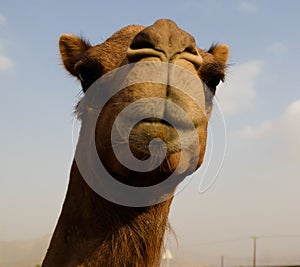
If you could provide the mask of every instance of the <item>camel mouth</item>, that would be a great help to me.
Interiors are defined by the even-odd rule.
[[[202,121],[195,122],[177,114],[179,116],[169,115],[166,112],[163,116],[153,117],[151,116],[138,120],[131,113],[124,116],[119,114],[118,119],[116,120],[112,130],[112,143],[119,144],[121,143],[129,145],[134,155],[139,159],[143,159],[150,156],[149,145],[153,140],[161,140],[168,153],[166,154],[171,154],[179,152],[182,150],[193,151],[195,147],[194,144],[198,144],[198,132],[202,125]],[[158,147],[163,144],[161,144],[157,146],[155,153],[159,154],[162,150]]]
[[[194,137],[195,129],[176,129],[169,122],[155,118],[148,118],[137,123],[130,131],[129,138],[124,140],[125,136],[118,130],[114,133],[111,143],[114,154],[120,165],[120,170],[124,170],[124,172],[120,171],[113,173],[114,177],[123,183],[134,186],[149,186],[161,183],[170,176],[178,177],[174,180],[179,181],[179,177],[184,177],[193,173],[200,165],[200,152],[199,144],[197,144],[199,136],[197,134],[197,142]],[[126,177],[134,177],[129,182]],[[158,178],[152,180],[154,175]],[[178,132],[181,132],[181,138],[178,133]]]
[[[199,157],[199,150],[194,148],[198,146],[197,145],[193,135],[196,129],[179,129],[174,127],[169,123],[163,120],[155,119],[147,119],[138,123],[132,130],[129,142],[130,150],[137,159],[143,160],[152,158],[151,165],[158,165],[158,161],[160,161],[163,157],[164,159],[159,168],[161,172],[165,173],[166,175],[170,175],[174,173],[177,175],[188,175],[194,172],[198,165]],[[181,136],[177,133],[181,131]]]
[[[140,123],[153,123],[151,122],[156,123],[160,123],[164,125],[172,126],[169,122],[163,119],[158,118],[154,117],[151,117],[144,119],[139,122]]]
[[[147,119],[142,121],[135,125],[131,132],[129,140],[129,144],[132,151],[135,156],[140,159],[151,156],[149,149],[151,143],[153,148],[151,153],[157,154],[154,156],[159,156],[160,153],[163,153],[163,148],[167,149],[166,150],[166,156],[178,153],[182,151],[194,151],[193,146],[196,141],[194,136],[196,129],[183,128],[179,129],[175,127],[166,121],[157,119]]]
[[[181,143],[175,141],[179,138],[178,134],[176,130],[172,125],[167,122],[163,120],[152,118],[154,119],[145,119],[137,123],[131,130],[129,142],[133,144],[133,147],[139,149],[144,150],[144,145],[149,146],[149,143],[153,140],[158,139],[162,140],[167,147],[168,151],[177,152],[180,150],[180,145],[176,146],[176,147],[171,149],[168,145],[172,142]]]
[[[159,118],[151,117],[141,120],[138,124],[144,124],[142,123],[151,124],[156,124],[169,127],[176,130],[177,129],[183,131],[185,131],[192,130],[198,127],[198,123],[192,124],[187,122],[179,117],[177,117],[177,120],[173,120],[170,118],[166,117],[162,118],[163,119]]]

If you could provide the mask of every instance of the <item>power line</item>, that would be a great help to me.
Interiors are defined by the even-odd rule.
[[[183,244],[180,246],[185,247],[193,247],[210,245],[226,243],[241,241],[245,241],[253,239],[253,237],[242,237],[244,238],[227,239],[225,240],[213,241],[201,243],[187,244],[185,245]],[[293,235],[263,235],[255,236],[256,238],[263,239],[273,238],[277,239],[290,238],[300,238],[300,234],[297,234]]]
[[[249,240],[249,238],[238,238],[234,239],[230,239],[218,241],[204,242],[206,243],[191,244],[183,245],[181,246],[186,247],[203,246],[216,244],[227,243],[231,242],[244,241]]]
[[[300,240],[300,234],[290,234],[286,235],[264,235],[247,237],[231,239],[227,239],[223,240],[206,242],[202,243],[192,244],[182,245],[182,247],[194,247],[205,246],[223,244],[234,242],[243,241],[249,241],[253,238],[253,255],[252,259],[253,267],[256,267],[257,255],[257,240],[260,239],[280,239],[295,238],[299,238]],[[221,266],[223,267],[225,263],[225,258],[224,254],[221,254]],[[227,255],[226,255],[226,258],[233,258]],[[297,263],[299,260],[297,255],[297,257]],[[250,263],[250,259],[249,257],[249,261]],[[243,259],[245,259],[244,256]]]
[[[259,236],[260,239],[271,238],[300,238],[300,235],[296,234],[298,235],[269,235]]]

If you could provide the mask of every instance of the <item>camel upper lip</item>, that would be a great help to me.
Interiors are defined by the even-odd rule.
[[[192,130],[196,128],[197,128],[198,125],[194,124],[192,125],[184,122],[172,121],[168,119],[164,119],[151,117],[149,118],[147,118],[140,121],[139,123],[158,123],[167,126],[177,129],[184,130]]]
[[[171,124],[165,120],[163,119],[151,117],[149,118],[147,118],[140,121],[141,122],[146,122],[153,123],[157,122],[155,123],[160,123],[165,125],[173,127],[172,126],[172,124]]]

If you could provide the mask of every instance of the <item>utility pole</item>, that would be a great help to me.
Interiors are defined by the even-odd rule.
[[[253,240],[253,267],[256,267],[256,245],[257,237],[253,236],[255,237],[251,237]]]
[[[221,267],[224,267],[224,256],[221,256]]]

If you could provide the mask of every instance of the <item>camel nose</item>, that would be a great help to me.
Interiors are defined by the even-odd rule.
[[[140,32],[136,35],[131,43],[127,53],[128,57],[137,55],[142,56],[157,56],[161,58],[163,57],[166,59],[162,61],[169,61],[173,59],[175,55],[183,53],[189,54],[191,58],[192,58],[198,62],[200,57],[195,42],[194,38],[188,33],[179,28],[176,23],[171,20],[166,19],[162,19],[157,21],[152,25],[146,28]]]

